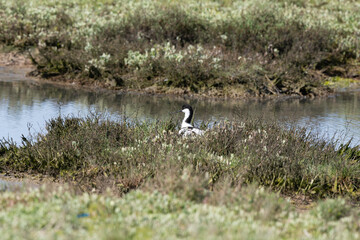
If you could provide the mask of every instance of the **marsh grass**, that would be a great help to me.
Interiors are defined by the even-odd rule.
[[[139,188],[153,189],[166,193],[171,193],[197,202],[218,201],[215,197],[249,184],[256,183],[284,193],[299,193],[315,197],[344,195],[357,199],[359,194],[358,186],[359,154],[358,148],[351,148],[348,144],[337,149],[334,144],[313,138],[311,134],[304,129],[284,129],[275,122],[268,122],[258,119],[248,119],[241,122],[224,122],[215,126],[206,133],[204,137],[190,138],[182,138],[177,133],[176,125],[172,121],[144,122],[130,122],[125,119],[118,122],[113,122],[99,116],[90,116],[85,118],[67,117],[59,117],[49,120],[46,125],[47,133],[35,135],[33,140],[24,138],[20,147],[9,141],[3,139],[0,143],[0,157],[2,171],[15,171],[45,174],[74,183],[84,191],[103,191],[108,187],[120,194]]]
[[[331,199],[319,202],[317,206],[310,211],[300,213],[291,207],[290,203],[277,195],[257,186],[252,185],[235,192],[232,202],[218,205],[206,204],[201,204],[179,198],[173,195],[163,194],[156,191],[149,192],[137,190],[129,193],[121,198],[108,194],[77,194],[61,189],[50,191],[45,188],[30,191],[4,192],[0,194],[0,232],[3,239],[12,239],[16,238],[37,239],[41,238],[52,239],[84,239],[176,239],[180,238],[195,239],[216,239],[220,238],[235,239],[241,237],[247,239],[301,239],[305,238],[326,239],[355,239],[359,238],[358,227],[359,210],[350,206],[342,199]]]
[[[178,129],[172,121],[141,122],[124,118],[115,122],[95,113],[86,117],[56,117],[46,122],[46,132],[34,134],[27,138],[23,137],[20,145],[6,139],[0,140],[0,161],[1,171],[16,172],[29,172],[34,174],[47,175],[69,183],[71,187],[29,189],[25,190],[3,191],[0,195],[0,232],[3,239],[25,238],[30,239],[49,238],[140,239],[153,239],[186,238],[195,239],[224,238],[235,239],[239,237],[261,239],[284,239],[295,238],[341,239],[358,238],[359,210],[350,205],[348,200],[357,201],[359,195],[358,188],[359,150],[347,144],[338,147],[313,136],[306,129],[284,128],[273,121],[245,118],[237,122],[221,122],[209,129],[204,136],[193,138],[183,138],[177,134]],[[332,199],[320,200],[310,211],[298,211],[287,196],[299,194],[318,199],[328,196]]]
[[[32,3],[20,1],[0,3],[3,7],[0,38],[1,43],[22,49],[37,48],[30,52],[38,71],[33,73],[46,78],[77,81],[83,84],[96,84],[113,88],[144,89],[150,87],[159,91],[181,89],[186,92],[210,95],[237,96],[251,95],[257,96],[287,94],[306,95],[319,95],[330,90],[323,83],[333,77],[356,78],[359,47],[358,36],[358,5],[353,1],[340,2],[333,0],[321,7],[316,2],[312,3],[297,4],[293,1],[229,1],[226,5],[221,2],[205,1],[199,3],[191,0],[183,2],[145,1],[108,1],[101,3],[73,0],[69,2],[58,1],[56,5],[46,1]]]

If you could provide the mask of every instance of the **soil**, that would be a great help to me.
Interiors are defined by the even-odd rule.
[[[2,66],[14,68],[18,68],[27,69],[30,71],[35,69],[35,67],[32,63],[30,59],[27,56],[26,58],[26,54],[22,53],[15,52],[3,53],[0,52],[0,66]]]
[[[282,197],[286,199],[289,199],[291,204],[292,204],[299,213],[307,211],[311,209],[315,206],[317,201],[313,199],[308,196],[300,194],[293,194],[289,195],[283,194]]]

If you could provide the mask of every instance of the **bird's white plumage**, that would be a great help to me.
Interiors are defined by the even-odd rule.
[[[204,131],[194,127],[193,125],[187,122],[187,119],[189,122],[189,119],[188,119],[192,114],[192,108],[191,110],[188,108],[184,108],[182,111],[185,115],[181,125],[181,129],[179,130],[179,134],[183,135],[184,137],[194,135],[200,135],[204,134]]]
[[[181,125],[182,130],[184,128],[190,128],[194,127],[190,124],[186,122],[186,119],[188,119],[190,115],[190,110],[186,108],[182,110],[183,114],[184,112],[185,114],[184,118]]]
[[[204,131],[197,128],[183,128],[179,130],[179,134],[183,135],[184,136],[199,135],[203,135],[204,133]]]

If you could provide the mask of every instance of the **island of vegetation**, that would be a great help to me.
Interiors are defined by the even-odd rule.
[[[84,238],[107,239],[122,236],[126,239],[181,238],[206,239],[210,237],[238,239],[239,235],[245,238],[263,239],[263,234],[272,239],[296,239],[301,238],[322,239],[344,239],[359,238],[359,221],[360,211],[357,207],[360,194],[359,186],[360,150],[347,144],[336,147],[336,142],[328,142],[314,137],[305,129],[292,128],[286,129],[276,123],[258,119],[243,119],[238,122],[223,122],[210,129],[202,136],[184,138],[178,135],[176,125],[172,121],[144,122],[129,121],[125,118],[116,122],[108,120],[101,116],[90,116],[86,118],[59,117],[49,120],[46,125],[46,132],[23,138],[20,145],[5,139],[0,141],[0,171],[9,174],[39,176],[53,179],[61,185],[68,183],[71,187],[69,191],[59,190],[48,191],[45,187],[38,190],[0,193],[0,231],[3,240],[21,236],[32,239],[61,237],[65,239],[79,237]]]
[[[360,22],[359,5],[357,1],[322,0],[310,1],[303,0],[243,1],[210,0],[196,1],[192,0],[174,1],[123,1],[105,0],[100,1],[88,0],[53,1],[47,0],[10,1],[0,0],[0,42],[3,46],[3,51],[22,51],[29,55],[37,69],[31,74],[54,81],[77,83],[83,85],[144,92],[230,97],[253,97],[288,95],[313,96],[325,94],[331,91],[328,86],[335,82],[359,80]]]

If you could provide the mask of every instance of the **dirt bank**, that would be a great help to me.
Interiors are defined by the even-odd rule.
[[[259,99],[264,98],[268,99],[279,98],[286,98],[313,97],[313,95],[306,96],[292,95],[274,95],[254,96],[245,93],[241,95],[237,94],[235,90],[230,96],[226,96],[219,91],[196,94],[180,88],[168,88],[157,86],[148,87],[143,89],[134,89],[123,87],[113,87],[108,85],[107,82],[96,82],[78,78],[70,79],[63,76],[57,76],[46,78],[41,77],[32,61],[29,52],[0,52],[0,67],[6,67],[11,75],[16,74],[16,78],[30,78],[33,80],[40,82],[46,82],[61,86],[68,86],[74,88],[79,88],[91,91],[112,91],[151,95],[160,95],[175,96],[212,99]]]
[[[5,53],[4,52],[0,52],[0,66],[4,67],[19,68],[27,69],[31,70],[35,70],[36,68],[32,63],[29,57],[28,57],[26,53],[13,52],[9,52]]]

